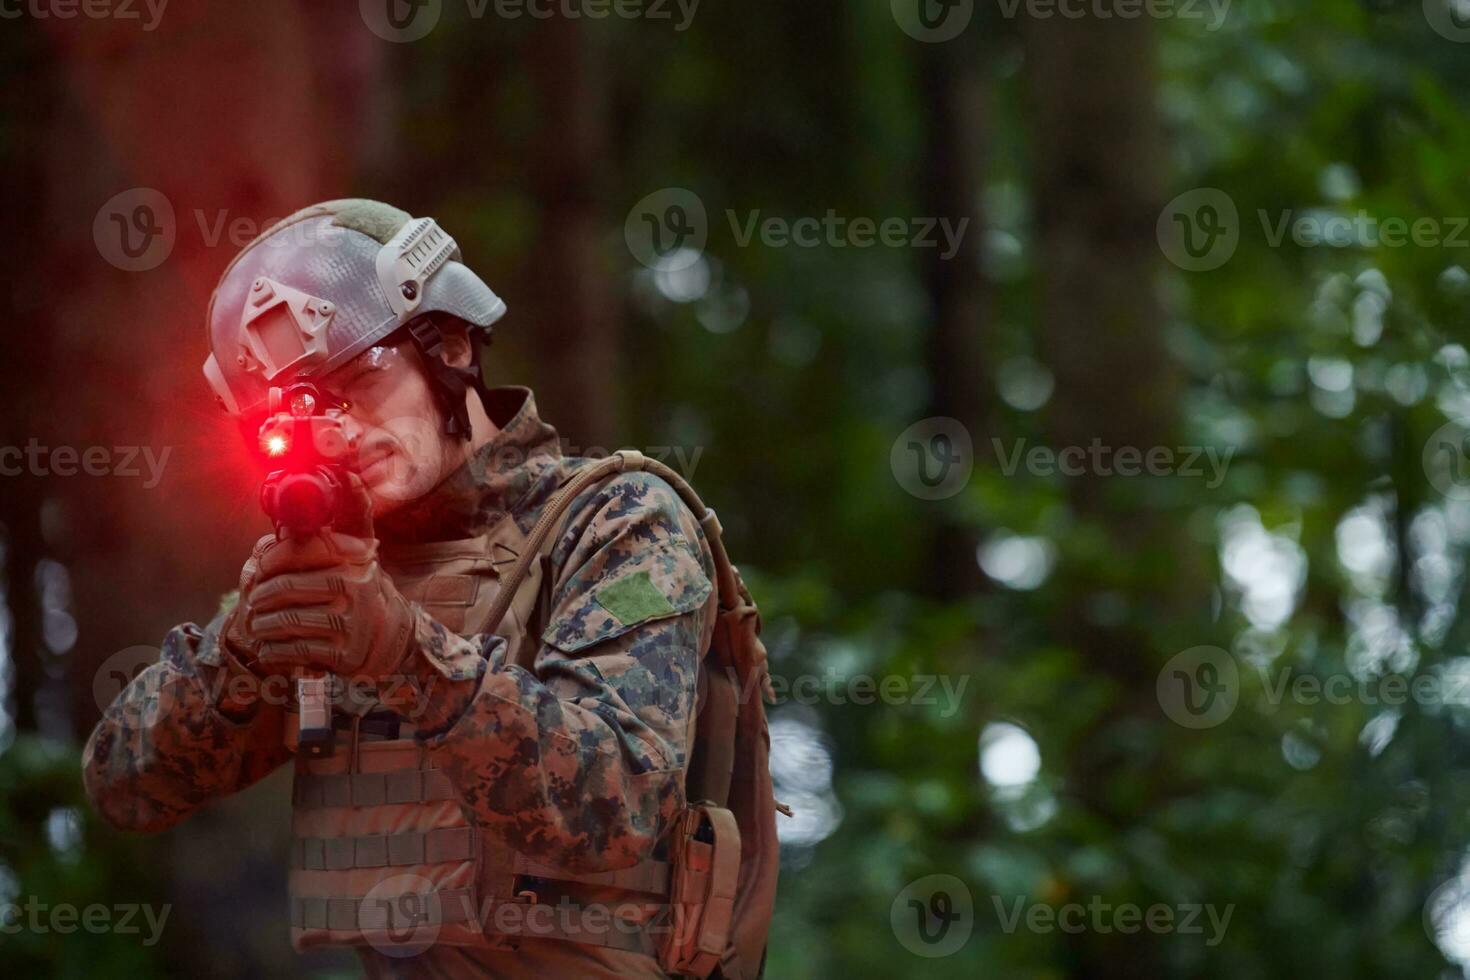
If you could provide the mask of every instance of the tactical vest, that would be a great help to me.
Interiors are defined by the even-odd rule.
[[[383,557],[384,567],[400,591],[457,634],[494,632],[507,640],[507,661],[531,669],[549,611],[552,550],[570,502],[591,485],[624,471],[648,470],[673,485],[699,521],[716,563],[719,611],[710,649],[702,652],[696,732],[686,777],[686,804],[652,856],[628,868],[580,874],[538,862],[473,829],[463,815],[452,783],[414,740],[412,727],[386,716],[351,716],[338,731],[334,754],[319,759],[297,754],[293,801],[293,845],[289,883],[293,945],[300,950],[322,945],[368,945],[402,955],[437,944],[512,950],[522,938],[551,939],[618,948],[652,955],[669,974],[754,978],[760,974],[779,868],[763,699],[738,694],[770,691],[757,611],[723,548],[718,520],[678,474],[634,451],[623,451],[578,471],[551,499],[528,535],[507,515],[481,538],[416,545]]]

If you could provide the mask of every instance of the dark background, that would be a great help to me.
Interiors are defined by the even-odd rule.
[[[6,975],[350,975],[352,956],[294,957],[283,918],[289,776],[284,773],[151,839],[112,833],[81,797],[79,751],[102,706],[177,621],[207,621],[262,527],[251,470],[203,384],[204,310],[216,276],[255,230],[313,200],[368,195],[438,219],[510,308],[486,363],[491,383],[530,383],[572,452],[659,446],[715,507],[760,605],[777,676],[835,696],[786,697],[770,709],[785,859],[769,977],[1456,977],[1470,952],[1470,900],[1461,877],[1470,836],[1465,552],[1470,536],[1464,429],[1469,413],[1470,48],[1447,4],[1310,0],[1133,8],[1124,0],[1071,8],[986,2],[928,9],[954,37],[919,40],[914,0],[702,0],[692,16],[514,18],[458,0],[421,4],[422,39],[386,41],[375,3],[175,1],[153,15],[61,18],[59,3],[0,8],[0,159],[5,199],[1,446],[169,452],[160,481],[28,465],[0,479],[4,620],[0,682],[0,901],[171,905],[161,943],[122,933],[0,932]],[[1230,908],[1226,930],[1008,927],[1015,903]],[[906,243],[861,246],[849,228],[811,248],[742,232],[749,220],[823,218],[903,219]],[[913,938],[905,886],[942,872],[969,937],[947,956]],[[1098,447],[1173,453],[1159,473],[1123,476],[1110,456],[1063,474],[1037,456]],[[853,678],[942,676],[959,695],[852,704]],[[966,223],[954,254],[912,237],[931,218]],[[162,230],[133,272],[115,221]],[[1227,706],[1213,717],[1181,712],[1180,683]],[[1452,696],[1392,697],[1416,678]],[[649,253],[648,216],[670,236]],[[1197,448],[1229,465],[1183,464]]]

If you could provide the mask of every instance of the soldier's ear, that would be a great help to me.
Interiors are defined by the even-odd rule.
[[[470,366],[472,355],[472,347],[466,327],[461,321],[453,320],[441,324],[441,335],[443,339],[443,345],[439,355],[449,367],[461,368]]]

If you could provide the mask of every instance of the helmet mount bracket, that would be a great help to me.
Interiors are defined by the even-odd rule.
[[[327,357],[326,332],[336,311],[333,304],[262,275],[253,282],[241,313],[241,336],[244,341],[237,358],[241,367],[248,371],[258,372],[271,381],[287,372],[320,362]]]

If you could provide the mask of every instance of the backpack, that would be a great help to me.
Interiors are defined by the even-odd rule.
[[[618,473],[642,470],[668,482],[690,509],[703,530],[715,563],[719,604],[713,637],[701,660],[695,737],[686,774],[686,805],[670,829],[670,914],[658,954],[660,966],[670,974],[738,980],[755,980],[762,975],[779,869],[779,847],[775,827],[775,811],[791,812],[774,799],[764,698],[774,700],[758,610],[723,545],[721,524],[688,483],[672,469],[633,450],[622,450],[577,472],[545,505],[516,563],[507,574],[487,618],[492,632],[515,602],[522,583],[539,562],[542,586],[549,580],[548,565],[559,527],[571,502],[588,487]]]

